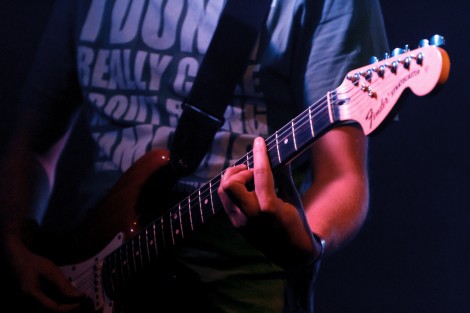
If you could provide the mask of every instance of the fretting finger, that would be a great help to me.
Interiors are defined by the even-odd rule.
[[[274,181],[268,156],[266,144],[263,138],[259,137],[255,139],[253,151],[254,167],[254,173],[255,191],[259,202],[260,208],[263,212],[269,210],[272,206],[272,202],[277,199],[274,188]]]

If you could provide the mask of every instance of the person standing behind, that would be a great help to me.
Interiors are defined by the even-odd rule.
[[[313,312],[315,278],[323,256],[332,253],[352,240],[364,222],[368,208],[367,141],[358,125],[345,125],[326,132],[304,155],[310,169],[302,186],[293,181],[290,165],[278,173],[272,174],[263,140],[333,88],[339,85],[348,71],[366,64],[370,56],[383,53],[388,47],[379,1],[369,0],[316,1],[274,0],[249,64],[225,113],[225,123],[215,136],[213,144],[197,169],[170,186],[172,192],[187,194],[196,190],[219,173],[224,172],[217,192],[225,212],[205,221],[203,227],[175,249],[158,270],[159,280],[145,281],[145,288],[129,288],[117,298],[126,312],[153,311],[203,310],[207,312]],[[30,229],[60,233],[75,229],[95,215],[94,210],[127,172],[152,150],[169,150],[182,107],[207,48],[225,2],[221,0],[196,1],[188,0],[155,1],[57,0],[22,96],[22,114],[2,164],[0,211],[2,260],[29,311],[68,312],[87,305],[89,300],[83,290],[69,282],[51,258],[30,246]],[[254,168],[230,165],[247,153],[253,147]],[[67,248],[53,247],[54,252],[64,252],[92,242],[81,242],[76,246],[69,243]],[[117,207],[109,216],[108,223],[121,211]],[[246,187],[253,178],[255,188]],[[164,203],[165,193],[157,195]]]

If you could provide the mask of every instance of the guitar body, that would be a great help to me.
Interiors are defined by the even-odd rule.
[[[72,230],[68,233],[41,233],[35,240],[34,246],[38,248],[37,252],[48,257],[58,264],[62,265],[75,263],[83,261],[101,251],[118,233],[122,233],[126,239],[134,234],[153,217],[155,217],[164,212],[169,199],[172,178],[169,168],[169,152],[164,150],[155,150],[146,154],[128,169],[113,187],[109,193],[94,211],[92,216],[83,223],[78,229]],[[146,193],[147,189],[152,189],[152,204],[148,202],[150,198]]]
[[[33,250],[37,253],[47,257],[60,266],[66,276],[80,289],[86,293],[93,302],[94,311],[107,313],[129,311],[125,309],[124,303],[116,303],[111,299],[109,291],[105,290],[103,278],[103,269],[104,259],[137,233],[152,220],[161,215],[182,196],[171,192],[170,188],[176,177],[171,170],[169,164],[169,152],[165,150],[155,150],[146,154],[128,169],[113,187],[110,192],[95,210],[91,218],[87,219],[79,228],[66,233],[49,233],[39,232],[34,239]],[[134,285],[141,284],[138,289],[140,294],[146,287],[147,282],[136,280]],[[126,291],[128,302],[137,294],[129,293],[131,286],[127,286]],[[161,281],[162,288],[166,288],[166,282]],[[119,298],[123,300],[122,289]]]

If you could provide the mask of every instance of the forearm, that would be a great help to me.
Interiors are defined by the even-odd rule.
[[[338,249],[352,239],[360,229],[364,222],[368,211],[368,199],[369,195],[368,190],[367,179],[350,174],[328,183],[321,188],[313,189],[305,194],[304,197],[307,219],[312,231],[318,234],[327,241],[326,253],[330,253]]]
[[[356,234],[363,224],[367,215],[369,200],[369,185],[367,167],[367,140],[359,128],[348,126],[333,130],[319,141],[312,151],[313,177],[312,187],[303,194],[302,199],[309,224],[312,230],[327,241],[326,249],[327,253],[331,253],[345,244]]]

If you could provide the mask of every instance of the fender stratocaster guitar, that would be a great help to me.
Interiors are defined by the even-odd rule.
[[[78,288],[86,292],[93,301],[94,311],[112,312],[117,302],[114,296],[135,278],[153,267],[163,255],[205,224],[208,219],[224,210],[216,193],[222,173],[210,180],[201,188],[191,194],[156,218],[142,219],[140,193],[150,180],[161,177],[161,186],[168,184],[166,173],[169,162],[168,151],[156,150],[145,154],[125,173],[99,207],[93,219],[89,221],[73,236],[61,238],[61,250],[57,251],[58,242],[42,252],[62,265],[61,269]],[[349,72],[339,87],[329,92],[325,96],[266,139],[270,159],[273,170],[289,163],[309,147],[320,136],[336,125],[353,122],[360,124],[365,135],[370,134],[383,122],[406,89],[419,96],[427,95],[437,86],[445,83],[449,75],[450,65],[448,54],[441,47],[444,38],[436,35],[429,40],[424,40],[416,50],[396,49],[382,61],[375,59],[373,63]],[[234,163],[239,164],[245,163],[252,168],[252,151]],[[154,186],[156,192],[160,187],[158,181]]]

